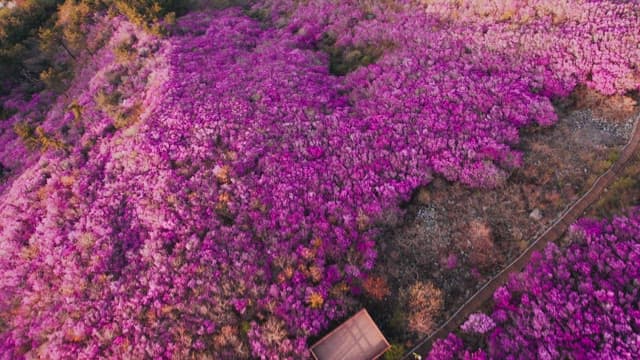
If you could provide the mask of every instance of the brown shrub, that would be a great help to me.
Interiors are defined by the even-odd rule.
[[[432,196],[430,191],[425,187],[423,187],[418,190],[417,197],[417,199],[418,203],[422,205],[426,205],[430,204],[432,200]]]
[[[500,257],[493,240],[492,232],[490,227],[487,223],[476,220],[472,220],[467,229],[466,241],[462,243],[461,249],[469,253],[469,258],[472,264],[480,268],[486,268],[494,265]]]
[[[242,335],[241,335],[238,327],[225,325],[214,335],[212,339],[213,351],[219,354],[233,354],[241,359],[248,358],[248,350],[242,339]],[[220,356],[224,358],[224,355]]]
[[[390,291],[387,282],[385,278],[380,276],[369,276],[363,283],[363,289],[366,295],[377,301],[380,301],[387,297]]]
[[[436,325],[435,320],[440,314],[443,307],[443,292],[430,282],[417,282],[409,288],[406,298],[408,326],[410,331],[421,335],[426,335],[432,331]]]

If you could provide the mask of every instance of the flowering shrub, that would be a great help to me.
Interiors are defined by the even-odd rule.
[[[487,360],[487,355],[482,349],[474,352],[465,349],[463,341],[453,334],[449,334],[446,339],[439,339],[435,341],[429,355],[425,358],[428,360]]]
[[[391,6],[381,2],[363,1],[357,6],[349,2],[336,3],[330,0],[303,2],[292,0],[266,0],[259,3],[259,7],[269,9],[276,24],[286,23],[290,31],[296,32],[304,45],[317,42],[329,35],[338,47],[367,48],[374,46],[402,50],[396,54],[409,55],[404,50],[415,54],[416,59],[437,58],[439,54],[448,54],[442,47],[454,49],[460,45],[465,52],[460,60],[470,57],[500,53],[501,57],[489,59],[489,64],[499,66],[508,62],[520,74],[527,74],[537,92],[547,95],[566,95],[580,82],[608,95],[638,89],[640,78],[637,62],[640,52],[635,34],[639,32],[637,1],[579,0],[536,0],[532,1],[504,0],[489,1],[479,0],[463,0],[459,1],[437,0],[397,1]],[[439,41],[444,35],[449,41]],[[481,64],[476,70],[484,68]]]
[[[453,334],[449,334],[446,339],[439,339],[435,341],[429,354],[428,359],[431,360],[451,360],[456,359],[458,354],[462,352],[464,348],[464,343],[458,337]]]
[[[584,359],[597,358],[634,359],[640,351],[639,334],[640,308],[638,298],[640,270],[640,210],[636,209],[626,217],[618,217],[610,221],[582,220],[572,226],[571,231],[574,241],[567,249],[561,250],[551,243],[542,253],[535,256],[525,271],[511,278],[507,285],[500,288],[494,293],[494,308],[491,317],[483,314],[473,314],[461,327],[463,331],[488,335],[487,353],[493,358],[528,359],[545,359],[568,358]],[[443,359],[462,358],[469,351],[460,339],[451,333],[447,339],[435,341],[429,359]]]
[[[639,333],[640,307],[637,301],[640,275],[640,212],[636,210],[627,217],[618,217],[610,221],[582,220],[571,228],[576,241],[563,252],[552,244],[530,264],[521,275],[516,277],[504,288],[495,293],[496,302],[493,317],[499,327],[490,336],[490,347],[492,355],[497,357],[540,358],[570,357],[575,358],[634,358],[640,351]]]
[[[640,53],[635,37],[625,35],[638,33],[638,5],[632,1],[583,0],[576,1],[558,0],[536,0],[523,2],[516,0],[498,0],[494,1],[468,0],[456,2],[444,0],[420,1],[427,12],[452,22],[462,24],[473,23],[478,40],[495,50],[506,53],[511,57],[518,59],[529,69],[539,68],[546,90],[565,94],[573,89],[576,83],[583,83],[607,95],[638,89],[640,73],[635,62]]]
[[[47,101],[37,96],[27,101],[16,95],[3,102],[3,108],[19,110],[1,125],[3,130],[23,122],[43,134],[35,139],[61,139],[65,149],[44,145],[44,154],[33,154],[20,144],[14,131],[1,132],[0,162],[12,171],[0,189],[0,351],[7,358],[50,357],[58,358],[143,357],[297,358],[308,356],[306,339],[326,329],[330,321],[343,317],[374,263],[377,224],[396,214],[415,188],[428,183],[435,174],[475,187],[497,186],[520,161],[520,154],[511,147],[518,142],[518,129],[531,124],[550,125],[556,120],[549,96],[565,94],[575,84],[553,71],[555,59],[511,55],[509,46],[499,49],[483,42],[480,27],[448,23],[403,1],[396,5],[285,1],[256,4],[254,11],[268,14],[266,22],[251,18],[238,9],[193,13],[178,20],[174,36],[160,40],[118,17],[108,20],[110,40],[77,74],[65,97]],[[318,50],[324,42],[352,60],[342,76],[331,75],[328,54]],[[413,295],[415,303],[432,302],[425,314],[415,305],[416,315],[430,315],[442,306],[441,301]],[[614,30],[629,37],[637,23],[631,22]],[[440,293],[438,289],[422,286],[415,294]],[[633,87],[615,80],[616,91]],[[621,55],[617,48],[608,53],[611,59]],[[613,16],[613,23],[631,21]],[[417,321],[411,328],[425,331]]]
[[[466,332],[471,333],[484,334],[492,330],[496,325],[492,318],[487,315],[483,313],[475,313],[470,315],[467,321],[461,325],[461,329]]]

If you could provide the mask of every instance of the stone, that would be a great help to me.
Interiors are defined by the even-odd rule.
[[[536,221],[540,221],[541,220],[543,216],[541,211],[537,208],[535,208],[529,215],[530,218]]]

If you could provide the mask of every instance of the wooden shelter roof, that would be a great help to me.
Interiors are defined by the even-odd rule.
[[[376,359],[389,349],[390,345],[366,310],[362,309],[316,343],[311,348],[311,352],[316,360],[369,360]]]

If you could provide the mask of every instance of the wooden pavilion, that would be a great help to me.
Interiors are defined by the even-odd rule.
[[[311,353],[316,360],[371,360],[376,359],[389,349],[390,345],[366,310],[362,309],[335,329],[321,339],[311,347]]]

